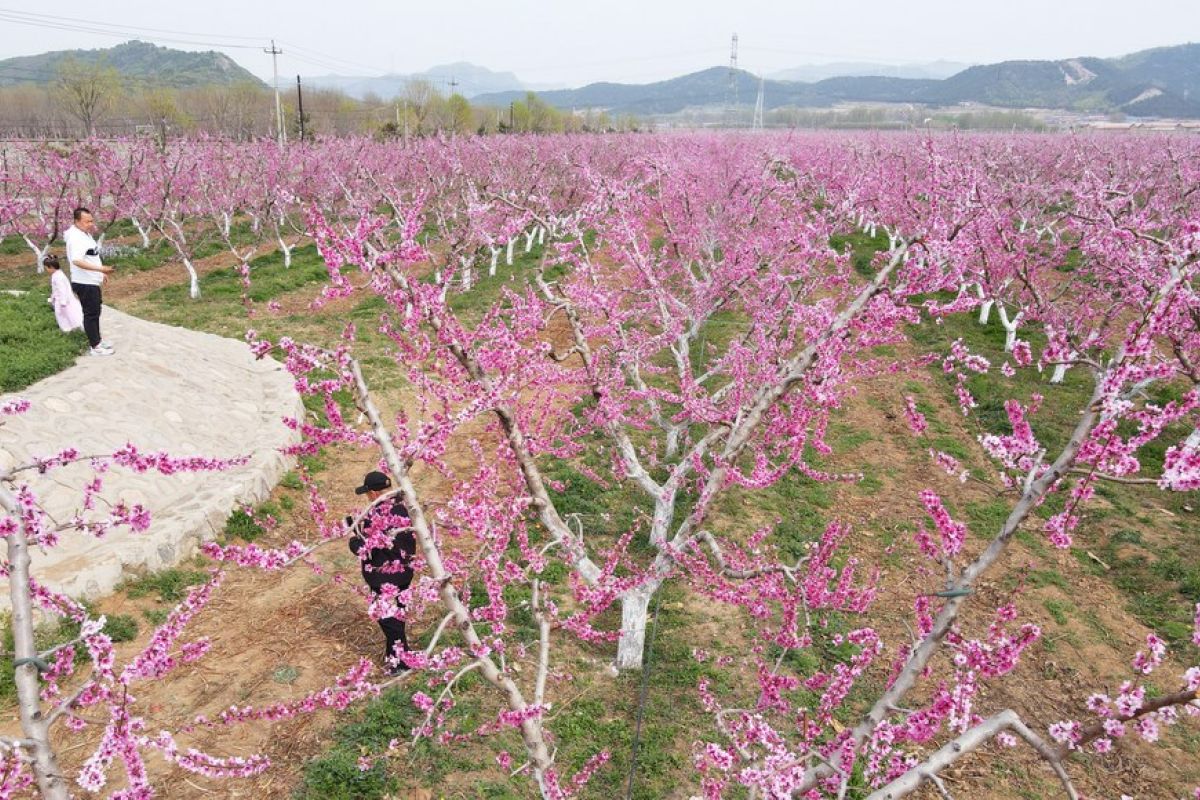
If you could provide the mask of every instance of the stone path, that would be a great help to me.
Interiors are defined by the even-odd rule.
[[[244,342],[145,321],[105,307],[102,318],[103,335],[117,350],[110,357],[81,356],[74,366],[0,401],[22,396],[32,402],[30,411],[8,418],[0,428],[0,469],[73,446],[83,453],[108,453],[130,441],[144,452],[165,451],[174,456],[230,457],[250,454],[250,462],[232,471],[165,475],[114,468],[105,478],[102,499],[141,503],[151,510],[154,522],[146,533],[113,532],[101,539],[75,532],[65,534],[53,550],[33,553],[33,573],[42,583],[80,599],[108,594],[130,571],[163,569],[192,555],[200,542],[215,537],[236,505],[260,503],[291,465],[277,449],[298,439],[281,421],[282,417],[303,415],[303,407],[286,370],[272,359],[255,360]],[[79,508],[82,483],[92,475],[86,465],[79,464],[28,479],[48,513],[57,520],[69,519]],[[0,593],[0,608],[8,605],[7,590]]]

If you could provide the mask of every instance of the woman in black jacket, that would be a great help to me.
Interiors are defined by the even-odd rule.
[[[347,517],[347,524],[353,527],[353,534],[349,541],[349,549],[359,558],[363,578],[374,595],[378,596],[385,585],[390,584],[402,591],[408,588],[412,580],[412,563],[416,547],[415,537],[408,521],[407,509],[397,495],[381,503],[376,502],[391,485],[390,479],[383,472],[371,471],[365,477],[362,486],[355,488],[356,494],[366,494],[373,504],[356,526],[352,517]],[[377,620],[386,638],[384,668],[394,664],[388,674],[393,676],[402,674],[408,670],[402,654],[409,650],[406,634],[405,620],[398,616],[389,616]],[[390,545],[367,547],[367,541],[370,536],[385,531],[390,535]],[[402,611],[403,605],[397,600],[397,611]]]

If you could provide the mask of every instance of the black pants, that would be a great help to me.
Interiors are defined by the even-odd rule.
[[[71,287],[79,299],[83,314],[83,329],[92,348],[98,346],[101,341],[100,326],[99,322],[102,304],[101,287],[97,285],[83,284],[72,282]]]
[[[384,661],[385,665],[389,665],[398,657],[409,650],[406,634],[406,624],[403,619],[396,617],[387,617],[376,620],[385,636],[385,650]],[[411,577],[396,585],[400,591],[406,590],[411,583]],[[398,612],[403,612],[404,605],[397,600],[395,604]],[[374,592],[378,592],[380,587],[372,587]]]
[[[404,653],[409,650],[406,634],[406,624],[403,620],[393,617],[379,619],[378,623],[386,638],[384,662],[389,667],[392,663],[393,659],[402,658]],[[400,645],[398,650],[396,644]]]

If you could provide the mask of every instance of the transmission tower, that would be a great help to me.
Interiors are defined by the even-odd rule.
[[[752,130],[761,130],[764,126],[764,100],[765,78],[760,75],[760,82],[758,90],[752,125]]]
[[[738,36],[736,32],[732,35],[729,74],[729,84],[727,94],[725,119],[727,127],[731,127],[735,124],[738,104],[738,82],[737,78],[738,68]]]

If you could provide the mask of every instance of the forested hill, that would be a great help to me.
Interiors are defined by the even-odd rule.
[[[1200,43],[1147,50],[1114,59],[1081,57],[1056,61],[1011,61],[971,67],[943,80],[884,77],[836,77],[812,83],[766,80],[764,86],[764,105],[768,108],[787,106],[823,107],[846,101],[897,102],[944,106],[970,102],[1010,108],[1047,108],[1086,112],[1123,112],[1130,115],[1200,118]],[[729,75],[727,68],[716,67],[672,79],[644,85],[596,83],[578,89],[541,92],[540,99],[559,108],[602,108],[610,111],[642,114],[673,113],[689,107],[722,105],[728,97]],[[738,73],[738,93],[743,104],[753,104],[759,87],[759,78],[747,72]],[[506,92],[477,96],[479,104],[505,105],[524,96],[522,92]]]
[[[28,83],[43,84],[56,80],[64,64],[75,63],[86,66],[108,66],[114,69],[122,79],[137,83],[183,88],[198,86],[249,83],[262,87],[262,81],[224,54],[215,51],[188,52],[137,41],[130,41],[111,48],[90,50],[66,50],[0,60],[0,86]]]

